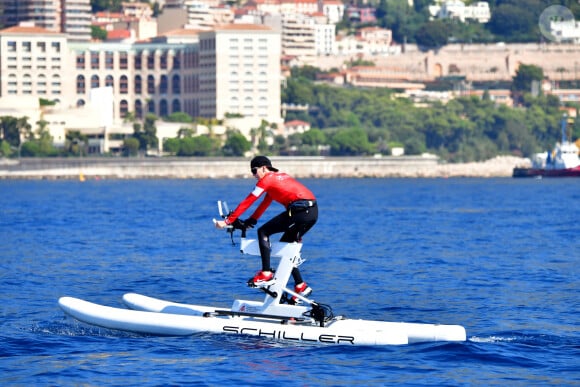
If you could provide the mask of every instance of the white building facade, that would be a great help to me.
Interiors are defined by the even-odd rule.
[[[22,22],[54,32],[67,33],[70,41],[89,41],[91,38],[91,9],[90,0],[25,0],[11,1],[1,0],[0,7],[3,12],[0,12],[0,25],[7,27],[17,26]]]
[[[69,43],[66,34],[54,33],[35,27],[13,27],[0,31],[0,99],[5,106],[7,99],[16,101],[18,97],[42,98],[57,102],[60,110],[79,109],[79,114],[84,117],[81,109],[90,108],[93,89],[104,88],[111,91],[112,107],[112,123],[103,125],[93,121],[87,113],[86,130],[108,132],[107,126],[121,127],[125,117],[130,114],[142,119],[148,112],[163,117],[178,112],[185,112],[191,116],[222,119],[229,113],[246,118],[281,123],[280,102],[281,75],[280,68],[280,34],[265,26],[228,25],[212,31],[178,30],[147,42],[127,43]]]
[[[467,20],[474,20],[480,23],[487,23],[491,18],[491,13],[488,2],[482,1],[477,2],[471,5],[466,5],[462,0],[445,0],[441,1],[437,1],[435,5],[428,6],[431,16],[443,19],[457,19],[464,23]]]
[[[246,117],[255,117],[273,123],[281,123],[280,102],[281,97],[280,42],[280,34],[265,26],[234,24],[235,25],[222,26],[210,31],[199,33],[199,108],[200,116],[222,119],[228,115],[240,115]]]

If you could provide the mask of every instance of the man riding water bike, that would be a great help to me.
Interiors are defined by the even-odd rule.
[[[283,233],[280,242],[301,242],[302,238],[316,222],[318,217],[318,210],[315,196],[309,189],[295,179],[273,167],[270,160],[264,156],[256,156],[251,161],[251,173],[258,181],[253,191],[238,205],[236,209],[223,220],[216,222],[216,228],[223,228],[234,223],[260,196],[265,195],[263,200],[251,216],[242,222],[246,228],[256,226],[258,220],[272,202],[276,201],[284,206],[285,210],[268,221],[257,230],[262,263],[262,270],[247,282],[254,286],[267,286],[273,283],[274,276],[270,264],[270,236],[277,233]],[[312,290],[302,278],[299,270],[296,266],[291,272],[295,283],[295,292],[304,297],[310,296]]]

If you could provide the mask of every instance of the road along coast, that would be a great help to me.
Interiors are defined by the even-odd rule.
[[[15,160],[0,159],[0,179],[145,179],[250,178],[249,158],[129,158],[37,159]],[[274,166],[298,178],[436,178],[459,177],[511,177],[514,166],[525,166],[529,164],[529,159],[509,156],[499,156],[488,161],[460,164],[441,163],[436,156],[383,156],[381,157],[270,157]]]

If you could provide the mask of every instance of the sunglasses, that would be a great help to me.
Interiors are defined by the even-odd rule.
[[[252,175],[256,175],[259,168],[260,167],[252,167],[251,170]]]

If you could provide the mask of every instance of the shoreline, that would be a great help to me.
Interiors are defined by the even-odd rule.
[[[140,158],[132,159],[110,158],[80,158],[78,159],[32,159],[12,160],[0,159],[0,180],[50,180],[73,179],[89,180],[94,179],[202,179],[249,178],[249,158]],[[270,158],[275,167],[297,178],[438,178],[461,177],[512,177],[513,167],[529,165],[529,159],[511,156],[498,156],[488,161],[456,164],[442,163],[434,156],[394,156],[372,157],[274,157]]]

